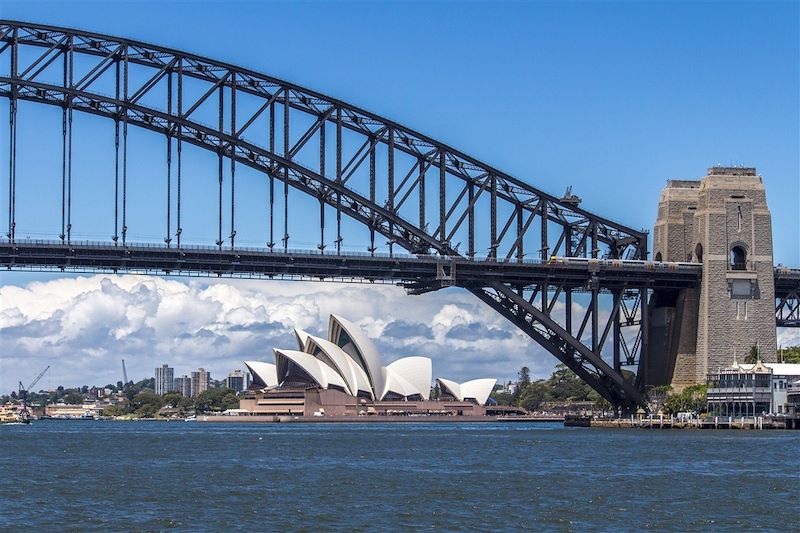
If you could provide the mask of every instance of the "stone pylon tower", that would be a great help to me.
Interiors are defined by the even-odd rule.
[[[753,345],[758,345],[763,361],[774,361],[776,356],[776,339],[771,219],[762,180],[753,168],[713,167],[700,181],[669,181],[661,196],[654,236],[654,259],[665,261],[692,261],[704,265],[700,290],[695,289],[655,295],[653,309],[654,327],[663,327],[656,332],[664,338],[663,375],[650,377],[648,383],[665,382],[679,390],[688,385],[705,382],[707,372],[732,365],[735,354],[741,363]]]

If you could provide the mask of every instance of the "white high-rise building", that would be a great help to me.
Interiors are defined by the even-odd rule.
[[[225,381],[225,386],[237,392],[240,392],[244,390],[248,384],[246,384],[245,373],[238,369],[228,374],[228,375]]]
[[[160,367],[155,369],[155,393],[159,395],[163,395],[168,392],[175,390],[174,383],[174,369],[165,364]]]

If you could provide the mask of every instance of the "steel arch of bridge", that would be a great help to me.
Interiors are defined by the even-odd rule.
[[[19,100],[57,106],[63,110],[62,231],[58,237],[65,253],[90,250],[73,241],[71,217],[72,157],[72,115],[75,110],[114,120],[116,160],[113,246],[128,249],[127,204],[127,132],[129,124],[163,134],[166,140],[168,201],[165,248],[183,250],[181,213],[182,145],[187,142],[217,155],[219,176],[216,249],[236,250],[236,167],[241,164],[263,172],[269,181],[269,236],[265,249],[276,253],[275,212],[283,216],[283,235],[279,237],[285,255],[289,254],[288,201],[290,187],[320,201],[320,254],[325,254],[325,205],[335,209],[336,255],[342,254],[342,214],[370,228],[369,257],[378,258],[375,235],[384,236],[391,256],[394,244],[415,255],[472,260],[484,255],[491,263],[524,265],[526,255],[545,261],[551,256],[620,259],[646,259],[647,234],[585,211],[568,197],[559,199],[413,130],[338,100],[247,69],[145,43],[76,30],[0,20],[0,57],[9,57],[0,77],[0,94],[10,101],[10,152],[7,251],[16,258],[16,117]],[[423,292],[454,284],[465,287],[532,337],[615,405],[628,409],[645,403],[644,394],[622,372],[622,365],[646,364],[647,277],[611,287],[589,267],[580,280],[554,280],[548,275],[507,282],[487,268],[482,279],[463,281],[444,263],[434,276],[405,278],[410,292]],[[589,293],[591,301],[574,325],[573,290]],[[598,304],[601,292],[613,295],[613,309],[607,318],[602,317]],[[215,110],[215,126],[195,120],[199,109],[210,106]],[[566,300],[565,324],[559,324],[551,312],[562,294]],[[257,99],[256,111],[237,114],[237,98]],[[183,90],[186,83],[205,83],[202,94],[191,97]],[[143,83],[132,85],[130,71],[134,68],[149,72]],[[613,362],[609,364],[600,355],[608,339],[614,348]],[[284,206],[274,207],[276,182],[284,188]],[[633,340],[623,335],[621,327],[642,325]],[[38,50],[32,60],[21,63],[19,50]],[[223,199],[223,180],[231,181],[231,199]],[[360,139],[349,152],[343,145],[344,137]],[[488,235],[481,240],[476,229],[481,223],[488,224]],[[259,120],[268,121],[267,131],[254,131]],[[76,75],[77,60],[92,65]],[[170,199],[173,181],[177,182],[177,199]],[[57,68],[60,80],[44,79]],[[464,236],[465,252],[454,240]],[[439,191],[431,207],[430,190]],[[377,168],[378,153],[387,163]],[[540,247],[525,250],[532,240]],[[146,102],[160,100],[160,107]]]

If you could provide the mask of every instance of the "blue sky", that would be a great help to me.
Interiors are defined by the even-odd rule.
[[[772,214],[776,262],[800,266],[800,95],[799,3],[795,2],[136,2],[21,2],[6,0],[0,6],[0,17],[82,28],[169,46],[252,68],[341,99],[411,127],[559,196],[569,184],[583,199],[582,207],[637,228],[652,228],[659,192],[668,178],[698,179],[715,163],[755,166],[764,178]],[[40,138],[42,153],[60,154],[60,119],[51,112],[47,124],[30,110],[23,134]],[[21,285],[52,277],[0,273],[0,285]],[[108,141],[106,129],[103,138],[82,137],[83,148]],[[141,156],[139,171],[145,175],[156,159]],[[105,189],[99,188],[83,199],[98,202]],[[0,117],[7,117],[7,102],[0,102]],[[7,128],[3,126],[0,135],[6,147]],[[110,236],[104,228],[96,238]]]

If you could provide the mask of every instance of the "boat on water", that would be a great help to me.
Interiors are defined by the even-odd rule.
[[[196,415],[192,415],[184,419],[185,422],[188,422],[197,421],[197,419]]]
[[[30,422],[30,416],[25,416],[26,412],[20,413],[13,409],[4,408],[0,408],[0,424],[12,424],[16,425],[29,424]]]

